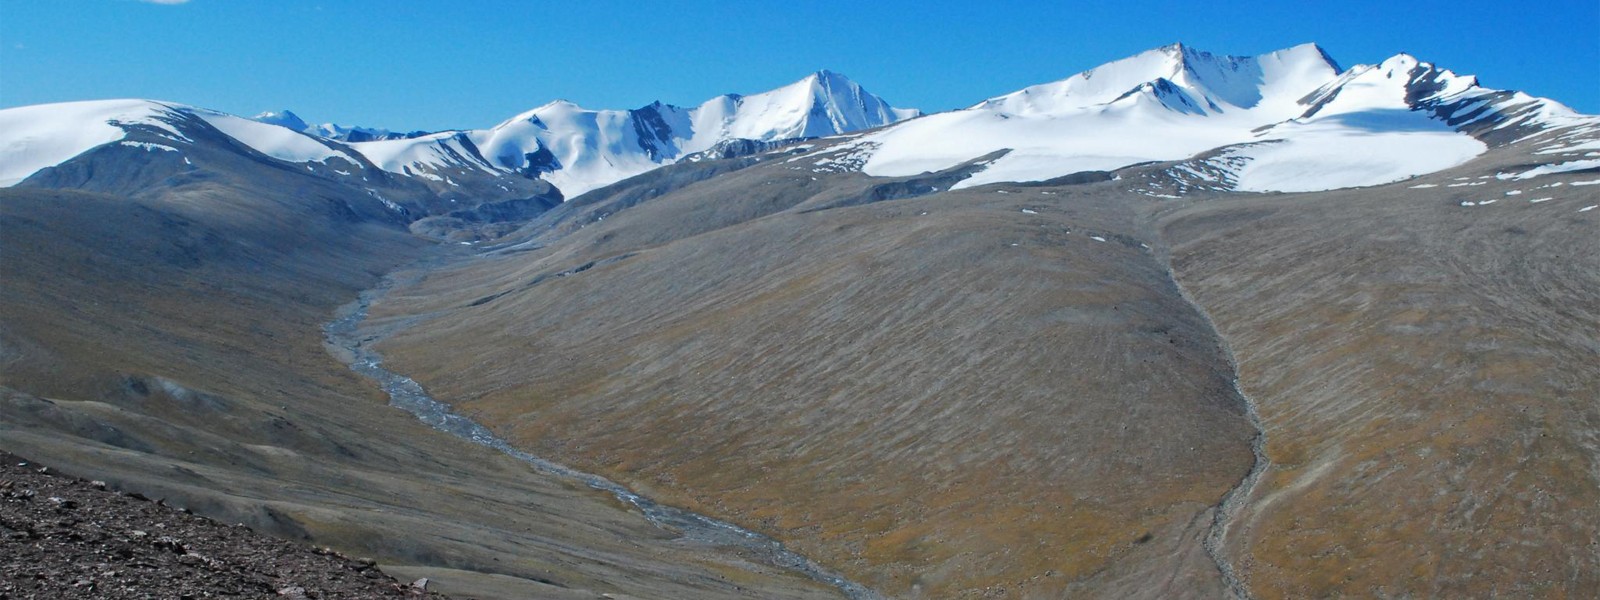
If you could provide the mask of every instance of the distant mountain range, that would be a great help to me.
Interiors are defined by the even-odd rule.
[[[289,110],[263,112],[251,118],[260,122],[279,126],[315,136],[343,142],[361,142],[411,138],[427,135],[429,131],[415,131],[407,133],[394,132],[384,129],[354,126],[345,126],[332,123],[324,123],[317,125],[312,125],[303,120],[300,116]]]
[[[398,133],[380,128],[309,124],[291,111],[269,112],[247,119],[174,103],[131,100],[34,106],[0,111],[0,184],[8,185],[96,148],[122,140],[128,126],[166,132],[174,143],[146,142],[142,149],[181,151],[183,114],[194,116],[258,152],[284,161],[323,164],[343,173],[371,169],[454,188],[471,179],[518,177],[546,180],[567,198],[736,141],[785,142],[885,127],[853,145],[852,158],[870,176],[902,176],[944,169],[995,152],[1003,152],[957,187],[1008,181],[1036,181],[1088,170],[1107,170],[1147,161],[1209,156],[1196,175],[1214,185],[1242,191],[1305,191],[1378,184],[1448,168],[1480,154],[1490,145],[1550,128],[1584,126],[1595,122],[1554,101],[1480,86],[1476,81],[1401,53],[1379,64],[1343,69],[1314,43],[1251,57],[1217,55],[1176,44],[1118,60],[1064,79],[986,100],[970,108],[920,118],[917,110],[896,108],[843,75],[823,70],[776,90],[747,96],[728,94],[689,108],[657,103],[631,110],[589,110],[562,100],[548,103],[485,129]]]
[[[259,153],[290,162],[342,165],[340,172],[374,168],[398,175],[454,185],[464,179],[514,175],[547,180],[570,197],[735,140],[774,142],[827,136],[881,126],[919,115],[917,110],[895,108],[841,74],[821,70],[783,88],[749,96],[723,95],[690,109],[657,102],[635,110],[589,110],[565,101],[551,102],[486,129],[433,132],[396,133],[383,129],[325,124],[311,126],[291,111],[269,112],[247,119],[182,104],[143,100],[98,101],[36,106],[0,111],[0,184],[11,185],[40,170],[121,139],[127,127],[165,131],[171,143],[188,143],[182,128],[199,124],[186,116],[195,116]],[[178,149],[165,143],[144,148]]]

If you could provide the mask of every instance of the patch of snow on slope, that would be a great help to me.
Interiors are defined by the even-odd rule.
[[[1591,139],[1587,140],[1575,141],[1565,145],[1555,145],[1539,149],[1537,153],[1542,154],[1573,153],[1583,152],[1587,151],[1600,150],[1600,139]]]
[[[38,105],[0,110],[0,187],[11,187],[41,169],[59,164],[93,148],[123,139],[127,132],[120,125],[144,125],[166,131],[182,141],[189,141],[163,119],[175,117],[171,106],[146,100],[108,100]]]
[[[1561,163],[1542,165],[1516,175],[1511,179],[1524,180],[1542,175],[1596,169],[1600,169],[1600,158],[1590,160],[1580,160]]]
[[[865,162],[878,149],[877,144],[860,140],[854,140],[811,154],[802,155],[790,161],[801,159],[808,159],[813,160],[811,167],[812,172],[819,173],[833,173],[856,172],[860,171]]]
[[[123,141],[119,144],[125,146],[145,149],[147,151],[159,151],[180,152],[177,148],[161,144],[131,141]]]

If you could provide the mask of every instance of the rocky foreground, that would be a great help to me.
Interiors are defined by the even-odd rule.
[[[102,484],[62,475],[10,454],[0,453],[0,596],[0,600],[47,598],[170,599],[226,598],[351,599],[406,598],[445,598],[425,590],[426,580],[404,585],[377,569],[373,562],[262,535],[244,526],[230,526],[134,493],[119,493]]]

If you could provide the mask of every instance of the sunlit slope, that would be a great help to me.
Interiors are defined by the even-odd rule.
[[[465,261],[391,293],[374,315],[424,314],[426,319],[379,346],[391,366],[533,452],[601,472],[658,496],[765,531],[895,597],[949,597],[1003,588],[1014,597],[1052,597],[1079,592],[1121,597],[1215,596],[1219,592],[1216,566],[1201,546],[1215,503],[1249,470],[1251,429],[1229,384],[1230,370],[1209,330],[1173,287],[1148,232],[1135,221],[1118,182],[994,192],[944,193],[866,204],[879,181],[856,174],[824,174],[774,159],[609,213],[602,198],[569,234],[542,248]],[[942,186],[902,181],[922,195]]]

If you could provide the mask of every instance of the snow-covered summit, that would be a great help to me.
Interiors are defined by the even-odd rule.
[[[717,142],[730,139],[773,140],[817,137],[867,129],[919,116],[920,110],[894,108],[880,98],[865,91],[860,85],[841,74],[826,70],[820,70],[794,83],[763,93],[746,96],[730,94],[707,101],[693,111],[696,141],[705,146],[690,148],[690,152],[702,150]]]
[[[983,102],[972,108],[997,111],[1020,116],[1054,116],[1111,104],[1140,92],[1190,98],[1205,115],[1262,108],[1274,109],[1279,114],[1296,103],[1300,96],[1336,76],[1339,71],[1337,64],[1316,44],[1306,44],[1258,56],[1225,56],[1197,50],[1179,43],[1150,50],[1088,70],[1060,81],[1033,86]]]
[[[781,88],[757,94],[719,96],[690,109],[658,102],[634,110],[592,110],[564,100],[552,101],[485,129],[427,135],[410,140],[386,140],[351,144],[381,168],[397,173],[441,175],[448,172],[489,168],[545,179],[570,197],[655,168],[731,140],[771,141],[832,135],[882,126],[919,115],[916,110],[895,108],[843,75],[823,70]]]
[[[314,128],[292,111],[286,109],[281,111],[270,111],[261,113],[251,118],[256,121],[268,124],[275,125],[302,132],[312,133]]]

